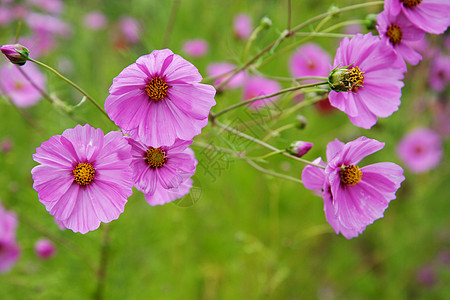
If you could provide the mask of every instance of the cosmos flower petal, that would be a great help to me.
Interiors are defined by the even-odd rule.
[[[342,161],[347,165],[354,165],[359,163],[364,157],[376,152],[380,150],[384,147],[385,143],[380,142],[376,140],[364,137],[360,137],[346,144],[343,149],[341,155]]]
[[[80,193],[80,186],[77,184],[72,184],[69,188],[53,206],[49,212],[59,220],[65,220],[69,218],[72,213],[74,208],[77,204],[79,196],[80,195],[81,197],[83,193]],[[41,199],[42,201],[46,201]]]
[[[193,184],[193,179],[189,178],[178,186],[178,187],[171,189],[157,188],[153,194],[145,194],[145,198],[148,203],[152,206],[165,204],[181,198],[185,195],[188,194]]]
[[[47,141],[41,144],[41,147],[37,148],[33,158],[37,162],[43,164],[47,164],[54,167],[63,169],[72,170],[73,168],[73,161],[78,159],[76,152],[73,148],[69,149],[66,148],[61,141],[61,136],[53,136]]]
[[[394,195],[390,200],[395,199],[395,192],[397,191],[400,186],[400,184],[405,178],[403,175],[403,169],[399,166],[393,163],[387,162],[383,162],[366,166],[360,169],[363,173],[363,181],[368,183],[379,191],[384,194],[390,194]]]
[[[164,168],[159,168],[156,170],[158,181],[161,185],[162,187],[166,189],[170,189],[176,187],[181,184],[184,180],[185,178],[179,173],[178,173],[176,169],[169,166],[165,166]]]
[[[93,208],[99,220],[106,223],[116,219],[118,219],[119,215],[124,211],[125,204],[127,203],[127,199],[121,195],[116,193],[109,185],[102,182],[98,182],[94,185],[89,185],[86,189],[90,199]]]
[[[99,218],[96,214],[87,190],[81,190],[77,199],[76,204],[72,212],[68,218],[62,220],[65,227],[72,230],[74,232],[79,232],[85,234],[90,231],[96,230],[100,225],[101,222]]]
[[[95,161],[99,152],[102,148],[104,135],[101,129],[95,129],[89,126],[84,126],[78,125],[73,129],[69,129],[64,131],[60,140],[64,143],[67,138],[71,143],[65,143],[66,148],[72,144],[72,148],[76,151],[78,159],[81,161]]]
[[[172,100],[175,99],[177,100],[173,102],[174,106],[181,110],[181,111],[195,119],[201,120],[205,118],[205,115],[208,115],[211,109],[216,103],[214,100],[215,90],[213,86],[202,84],[198,84],[194,85],[190,84],[186,84],[182,85],[181,84],[172,87],[168,93],[168,97]]]
[[[320,191],[322,189],[325,179],[325,174],[323,169],[311,165],[307,165],[303,170],[301,175],[303,184],[307,189]],[[321,165],[325,165],[321,158],[319,157],[313,161],[313,163]]]
[[[71,170],[59,169],[52,166],[46,165],[39,165],[32,169],[32,175],[35,179],[33,184],[33,188],[38,191],[39,198],[44,201],[51,202],[56,201],[60,199],[61,195],[65,194],[74,181],[73,174]]]
[[[337,139],[334,139],[336,140],[329,143],[328,144],[326,150],[326,156],[328,161],[331,161],[336,155],[337,154],[341,152],[345,144]]]

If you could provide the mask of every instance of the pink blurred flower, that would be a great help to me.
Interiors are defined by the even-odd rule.
[[[381,217],[388,206],[390,201],[396,198],[395,194],[404,178],[402,168],[394,163],[386,162],[369,165],[360,169],[357,165],[364,157],[378,151],[384,147],[384,143],[365,137],[361,137],[346,144],[336,140],[328,144],[326,154],[328,162],[325,169],[309,165],[302,171],[302,180],[306,188],[314,191],[321,192],[324,200],[324,209],[327,221],[333,228],[337,234],[341,233],[348,239],[355,237],[362,233],[366,227]],[[313,163],[326,166],[319,157]]]
[[[62,1],[60,0],[28,0],[28,3],[32,4],[41,9],[49,13],[54,14],[60,14],[64,9],[64,5]]]
[[[148,203],[153,206],[158,205],[162,205],[173,201],[181,198],[190,192],[191,187],[192,189],[193,180],[190,178],[188,178],[177,187],[170,189],[166,189],[157,186],[155,190],[154,194],[145,194],[145,198]]]
[[[11,8],[7,6],[0,6],[0,26],[5,26],[11,23],[11,20],[12,22],[14,18],[13,13]]]
[[[115,78],[109,90],[110,94],[105,101],[105,108],[109,116],[125,133],[147,145],[159,146],[173,144],[177,138],[185,140],[190,140],[196,135],[200,134],[202,128],[208,124],[208,117],[211,107],[215,105],[215,90],[212,86],[199,83],[202,79],[196,67],[168,49],[163,50],[155,50],[148,55],[141,56],[135,63],[127,67]]]
[[[214,85],[216,86],[220,85],[221,82],[225,80],[231,75],[231,71],[237,67],[235,65],[230,63],[224,62],[218,62],[216,63],[210,63],[207,67],[206,72],[209,77],[219,77],[214,81]],[[244,84],[245,76],[244,72],[242,71],[234,76],[225,86],[230,89],[234,89],[240,87]],[[225,74],[222,76],[220,75]]]
[[[98,30],[103,29],[105,28],[107,24],[107,20],[104,14],[98,11],[92,11],[94,12],[87,13],[84,17],[83,21],[85,26],[90,29],[94,30]]]
[[[406,167],[415,173],[423,173],[438,166],[443,154],[442,143],[440,136],[432,130],[425,128],[416,128],[416,129],[407,134],[399,143],[397,147],[397,154],[404,163]]]
[[[9,271],[14,265],[17,261],[20,256],[21,252],[19,247],[16,241],[16,237],[17,217],[15,213],[4,210],[0,202],[0,273],[5,273]]]
[[[36,32],[31,36],[23,36],[19,38],[19,43],[23,45],[29,49],[32,58],[36,59],[46,54],[51,51],[55,48],[56,44],[55,40],[51,34],[47,33],[40,32]]]
[[[390,14],[388,11],[384,11],[377,16],[378,23],[377,28],[382,40],[386,42],[386,44],[391,46],[405,61],[412,65],[418,64],[422,57],[419,53],[415,52],[414,49],[406,42],[421,40],[425,37],[425,32],[415,26],[406,18],[402,12],[395,16]]]
[[[352,24],[346,25],[343,30],[344,34],[348,34],[355,35],[359,33],[362,33],[363,29],[362,25],[358,23],[354,23]]]
[[[450,81],[450,56],[442,54],[437,54],[433,59],[430,70],[429,78],[429,84],[432,89],[438,92],[444,91],[448,85]]]
[[[432,266],[425,266],[417,270],[416,275],[416,280],[422,285],[429,288],[435,285],[436,283],[436,273]]]
[[[253,30],[252,23],[252,21],[249,15],[243,13],[241,14],[236,15],[233,21],[233,30],[235,35],[240,39],[244,40],[250,37],[251,34]]]
[[[15,19],[19,19],[22,20],[26,18],[29,13],[29,10],[27,6],[23,5],[16,5],[12,7],[13,15]]]
[[[39,200],[56,219],[63,222],[64,227],[83,234],[98,228],[101,222],[107,223],[118,218],[123,211],[128,198],[132,193],[132,171],[130,167],[131,159],[131,149],[121,132],[110,132],[105,136],[101,129],[95,129],[87,124],[83,126],[78,125],[73,129],[67,129],[60,135],[53,136],[36,149],[33,159],[40,164],[32,169],[31,173],[34,181],[33,188],[38,192]]]
[[[34,249],[37,256],[41,259],[48,259],[54,256],[57,252],[55,247],[51,241],[43,238],[44,239],[39,239],[35,244],[35,245]]]
[[[289,62],[289,66],[290,72],[292,76],[297,78],[301,77],[314,76],[320,76],[325,77],[329,74],[329,70],[331,63],[331,58],[329,54],[325,51],[318,45],[313,43],[308,43],[298,48],[297,48],[296,52],[292,55]],[[316,80],[312,80],[313,83]]]
[[[131,138],[126,139],[131,146],[133,177],[135,187],[146,194],[153,195],[158,188],[167,190],[178,187],[179,185],[194,174],[197,163],[193,151],[189,147],[193,140],[188,141],[177,139],[171,146],[164,146],[154,147],[142,143]]]
[[[21,73],[18,68],[21,68],[33,81],[40,89],[45,90],[46,80],[44,76],[34,64],[27,64],[20,67],[8,63],[3,65],[0,69],[0,85],[2,90],[10,97],[12,102],[17,106],[22,107],[27,107],[35,105],[41,98],[41,94]]]
[[[377,117],[387,117],[397,110],[400,104],[401,90],[403,84],[404,62],[399,60],[394,50],[376,37],[370,33],[365,35],[358,34],[351,39],[344,38],[337,50],[334,62],[334,68],[329,77],[333,90],[328,94],[331,105],[346,113],[353,124],[363,128],[370,129],[377,121]]]
[[[66,37],[72,34],[72,30],[71,26],[60,18],[56,16],[47,15],[36,13],[31,13],[26,16],[26,21],[28,25],[34,32],[34,33],[43,35],[46,34],[55,35],[61,37]]]
[[[256,97],[259,97],[273,94],[281,90],[281,86],[277,81],[257,76],[253,76],[255,77],[250,77],[246,80],[244,84],[243,95],[243,101],[249,100]],[[249,104],[249,108],[257,110],[260,109],[279,98],[279,96],[275,96],[273,97],[254,101]]]
[[[450,23],[450,2],[447,0],[386,0],[384,4],[384,9],[394,15],[398,15],[402,11],[410,22],[419,28],[429,33],[438,34],[445,32]]]
[[[195,57],[201,57],[207,54],[209,47],[209,46],[206,40],[200,39],[193,39],[195,40],[190,40],[185,42],[182,47],[182,51],[188,55],[188,56]]]
[[[11,138],[5,137],[1,142],[0,148],[2,153],[6,153],[10,152],[13,146],[13,142]]]
[[[141,31],[139,22],[135,19],[127,16],[125,16],[120,19],[119,24],[119,28],[123,36],[127,42],[132,43],[136,43],[140,41],[140,31]]]

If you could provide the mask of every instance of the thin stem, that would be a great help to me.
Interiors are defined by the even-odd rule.
[[[48,100],[53,106],[61,108],[64,112],[65,113],[76,122],[79,123],[83,123],[83,121],[76,116],[70,111],[69,110],[70,108],[64,103],[61,100],[57,99],[59,101],[57,101],[45,91],[38,86],[28,75],[23,69],[23,68],[18,67],[18,69],[21,73],[30,83],[42,96],[43,98]]]
[[[100,256],[99,268],[97,274],[97,286],[95,294],[95,299],[100,300],[104,298],[105,281],[106,275],[109,256],[110,238],[109,234],[110,228],[109,224],[103,224],[103,237]]]
[[[27,59],[49,70],[76,89],[81,93],[91,102],[97,107],[108,120],[112,122],[109,117],[105,110],[89,95],[80,87],[76,84],[67,78],[51,67],[39,61],[30,58]]]
[[[291,0],[288,0],[287,6],[288,8],[287,17],[288,15],[287,22],[287,30],[290,31],[291,25]]]
[[[22,27],[22,21],[20,20],[19,19],[18,24],[15,37],[15,44],[19,43],[18,42],[19,36],[20,38],[20,34]]]
[[[320,85],[328,84],[329,83],[324,81],[324,82],[315,83],[297,86],[284,89],[272,94],[256,97],[250,99],[230,106],[215,114],[215,118],[237,108],[251,103],[258,100],[270,98],[289,92],[301,89],[310,87],[314,87]]]
[[[265,141],[269,140],[272,137],[276,136],[281,132],[288,129],[295,127],[295,124],[293,123],[289,123],[291,124],[287,124],[275,130],[269,132],[262,140]]]
[[[294,35],[309,37],[309,36],[314,37],[314,36],[321,37],[339,38],[350,37],[354,37],[354,35],[352,34],[334,33],[313,32],[298,32]]]
[[[283,155],[306,164],[312,165],[321,168],[325,168],[325,167],[315,164],[311,162],[284,152],[281,150],[256,138],[250,136],[246,134],[228,126],[216,120],[215,124],[223,129],[241,137],[258,144],[264,147],[273,151],[278,151]]]
[[[267,154],[257,157],[253,157],[252,159],[258,160],[262,160],[266,158],[270,157],[274,155],[281,154],[279,153],[286,151],[285,150],[281,150],[281,149],[277,151],[270,152]]]
[[[169,46],[170,42],[170,40],[173,28],[176,18],[176,17],[180,2],[182,1],[178,0],[174,0],[171,10],[168,23],[166,29],[162,46],[162,48],[165,48]]]
[[[360,24],[364,23],[364,20],[351,20],[347,21],[341,22],[329,27],[321,32],[329,32],[334,30],[345,26],[351,24]]]
[[[245,158],[247,159],[244,159],[249,165],[262,172],[269,175],[292,181],[293,182],[302,184],[304,183],[300,180],[296,178],[283,174],[268,170],[264,168],[250,160],[251,159]]]
[[[323,18],[343,12],[361,8],[368,7],[376,5],[382,5],[385,1],[373,1],[349,6],[337,9],[333,11],[324,13],[310,19],[296,26],[290,30],[284,31],[282,35],[275,41],[271,43],[263,49],[256,55],[241,66],[236,68],[231,72],[230,70],[231,75],[226,79],[221,82],[216,88],[217,90],[221,90],[233,77],[241,71],[246,69],[266,53],[272,50],[276,46],[277,46],[283,41],[297,31]]]

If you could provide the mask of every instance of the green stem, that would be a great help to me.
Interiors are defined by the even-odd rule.
[[[264,173],[272,176],[277,177],[291,181],[297,183],[303,184],[303,182],[299,179],[283,174],[268,170],[255,163],[251,160],[247,158],[244,160],[251,166],[260,171]]]
[[[110,236],[109,234],[110,228],[109,224],[103,224],[103,239],[101,249],[99,267],[97,274],[97,286],[95,294],[95,299],[99,300],[104,299],[105,280],[106,276],[107,267],[109,258]]]
[[[230,106],[215,114],[214,117],[215,118],[237,108],[251,103],[255,101],[274,97],[275,96],[304,88],[313,87],[320,85],[328,84],[329,83],[324,81],[324,82],[315,83],[297,86],[284,89],[272,94],[252,98],[248,100]]]
[[[337,38],[351,37],[355,36],[351,34],[335,33],[314,32],[299,32],[294,35],[300,36],[304,36],[307,37],[311,36],[312,37],[324,37]]]
[[[284,152],[281,150],[256,138],[250,136],[246,134],[228,126],[216,120],[215,124],[223,129],[241,137],[258,144],[264,147],[273,151],[277,151],[281,153],[283,155],[306,164],[312,165],[324,169],[325,167],[315,164],[311,162]]]
[[[77,90],[82,94],[99,109],[102,113],[108,120],[112,122],[109,117],[105,110],[89,95],[80,87],[76,84],[67,78],[51,67],[39,61],[35,60],[31,58],[28,58],[28,60],[32,61],[40,66],[45,68],[52,72],[57,76],[66,82]]]

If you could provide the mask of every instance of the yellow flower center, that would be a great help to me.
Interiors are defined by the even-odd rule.
[[[360,170],[358,166],[350,165],[348,166],[341,166],[341,169],[339,173],[342,182],[347,185],[355,185],[360,182],[361,179],[363,174],[361,170]]]
[[[353,92],[357,90],[358,88],[363,86],[364,80],[363,72],[358,68],[360,67],[354,67],[347,73],[348,79],[349,83],[350,81],[350,86],[349,90],[353,91]]]
[[[156,101],[158,101],[162,99],[167,95],[168,87],[167,83],[162,79],[158,77],[155,77],[149,82],[145,88],[145,90],[148,96],[152,99]]]
[[[73,170],[74,180],[76,182],[80,185],[85,186],[91,183],[95,175],[95,170],[90,163],[79,163],[75,169]]]
[[[390,41],[393,46],[397,45],[401,42],[403,34],[399,26],[393,24],[388,27],[386,34]]]
[[[413,8],[419,5],[422,1],[423,0],[401,0],[402,3],[403,1],[403,5],[408,8]]]
[[[167,161],[167,159],[166,152],[160,148],[155,148],[151,147],[147,150],[146,157],[146,161],[149,166],[153,168],[158,168],[163,166]]]

